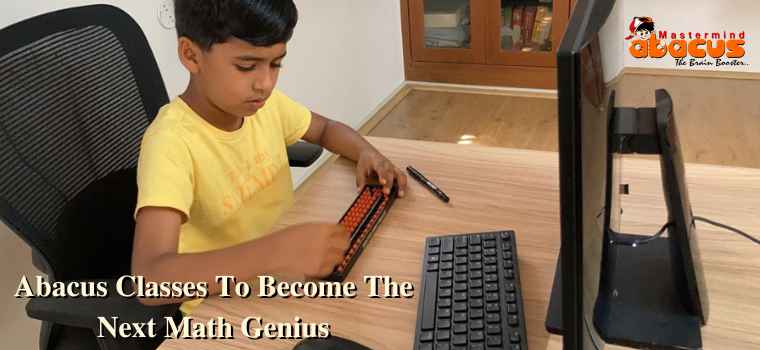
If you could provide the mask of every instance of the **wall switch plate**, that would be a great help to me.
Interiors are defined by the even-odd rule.
[[[175,23],[174,4],[173,0],[164,0],[160,2],[158,10],[158,14],[159,24],[166,29],[175,29]]]

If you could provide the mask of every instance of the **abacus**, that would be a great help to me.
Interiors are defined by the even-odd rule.
[[[383,194],[383,187],[378,185],[367,185],[362,190],[352,204],[339,221],[351,234],[350,245],[343,259],[334,269],[331,275],[325,279],[332,281],[342,282],[348,274],[356,261],[361,254],[379,225],[387,213],[394,201],[397,195],[397,186],[393,187],[389,195]]]

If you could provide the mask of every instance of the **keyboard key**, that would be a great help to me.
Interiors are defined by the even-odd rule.
[[[434,323],[434,317],[437,286],[437,272],[426,272],[424,278],[424,288],[421,301],[422,303],[422,310],[421,308],[422,315],[421,330],[429,330],[433,329]]]
[[[440,248],[438,247],[434,247],[429,249],[429,254],[434,255],[435,255],[439,254],[440,250]]]
[[[505,260],[512,259],[513,257],[513,253],[510,251],[507,251],[503,252],[503,257]]]
[[[467,322],[467,314],[464,312],[458,312],[454,314],[454,316],[453,321],[456,323],[463,323]]]
[[[498,284],[496,283],[487,283],[486,282],[485,287],[486,292],[497,292],[498,290]]]
[[[476,262],[477,261],[481,261],[482,259],[482,255],[479,253],[471,253],[469,257],[470,257],[470,261]]]
[[[453,251],[453,239],[450,237],[446,237],[441,240],[441,252],[444,253],[452,253]]]
[[[455,238],[455,247],[458,248],[466,247],[467,245],[467,237],[465,236],[460,236]]]
[[[496,254],[496,250],[492,248],[488,248],[483,250],[483,255],[486,256],[495,256]]]
[[[455,256],[459,256],[459,257],[468,255],[467,254],[467,249],[465,248],[457,248],[455,251]]]
[[[448,330],[439,330],[438,332],[437,330],[436,336],[437,340],[448,340],[450,337],[450,331]]]
[[[439,260],[439,256],[437,255],[433,255],[428,257],[428,262],[431,263],[437,263]]]
[[[455,283],[454,286],[454,291],[459,292],[466,291],[467,289],[467,284],[465,283]]]
[[[444,262],[449,262],[453,260],[453,254],[448,253],[446,254],[442,254],[441,257],[441,261]]]
[[[475,319],[479,319],[483,318],[483,310],[481,309],[471,309],[469,312],[469,318],[474,320]]]
[[[480,288],[474,288],[470,290],[470,294],[471,298],[481,298],[483,295],[483,290]]]
[[[512,249],[512,244],[508,242],[503,242],[502,245],[502,251],[506,252],[507,251],[511,251]]]
[[[436,350],[450,350],[450,347],[448,343],[437,343],[436,346]]]
[[[449,308],[439,308],[437,312],[438,319],[439,318],[447,318],[451,317],[451,309]],[[449,300],[451,299],[447,299],[445,300]]]
[[[516,294],[514,293],[507,293],[506,296],[506,302],[509,303],[515,303],[516,299]]]
[[[504,273],[504,277],[507,279],[514,279],[514,270],[512,269],[506,269]]]
[[[501,326],[497,324],[491,324],[493,325],[488,325],[486,328],[486,333],[490,335],[496,335],[501,333]]]
[[[441,270],[451,270],[453,268],[453,264],[450,262],[443,262],[439,264],[441,265],[440,266]]]
[[[496,246],[496,242],[493,240],[485,240],[483,243],[483,247],[486,248],[495,248]]]
[[[497,282],[498,280],[498,275],[496,274],[486,274],[484,279],[486,283],[493,282]]]
[[[452,339],[452,343],[455,345],[466,345],[467,343],[467,336],[465,335],[455,335]],[[465,331],[466,333],[466,329],[465,327]]]
[[[443,270],[445,271],[441,271],[440,276],[441,279],[451,279],[453,274],[454,273],[450,270]]]
[[[438,300],[438,306],[441,307],[450,307],[451,305],[451,299],[449,298],[443,298]]]
[[[479,342],[484,340],[484,333],[481,331],[472,331],[474,332],[470,332],[470,340],[473,342]]]
[[[476,253],[480,253],[481,251],[481,246],[479,245],[475,245],[477,246],[470,246],[469,251],[471,254]]]
[[[469,274],[470,279],[481,279],[482,277],[482,272],[477,270],[473,271],[470,271]]]
[[[451,324],[450,319],[439,319],[436,325],[436,328],[439,330],[449,329],[451,326]]]
[[[459,256],[455,258],[455,264],[459,265],[466,264],[467,264],[467,258],[464,256]]]
[[[467,324],[462,323],[460,324],[455,324],[453,330],[455,334],[462,334],[467,332]],[[459,344],[457,345],[461,345],[463,344]]]
[[[439,287],[447,288],[451,288],[453,283],[452,280],[448,279],[444,279],[439,281]]]
[[[505,283],[505,291],[508,292],[515,292],[516,287],[514,283],[515,282],[509,282]]]
[[[470,299],[469,304],[471,308],[483,308],[484,304],[482,299]]]
[[[513,327],[517,326],[518,324],[518,317],[515,315],[509,315],[507,319],[508,324]]]
[[[439,264],[437,263],[429,263],[427,269],[427,271],[431,272],[433,271],[437,271],[439,267]]]
[[[483,270],[485,274],[486,273],[496,273],[497,271],[497,266],[495,265],[487,265],[489,266],[485,266]]]
[[[463,312],[467,310],[467,303],[465,302],[456,302],[453,304],[453,308],[455,312]]]
[[[501,346],[502,342],[501,336],[488,336],[486,340],[487,345],[490,346]]]
[[[470,344],[469,349],[470,350],[483,350],[485,349],[484,344],[480,343],[482,344]]]
[[[431,331],[424,331],[420,333],[420,341],[425,342],[429,342],[433,340],[433,332]]]
[[[500,310],[499,304],[497,303],[487,303],[486,306],[486,311],[489,313],[495,312],[499,312]]]
[[[481,239],[480,237],[476,235],[477,236],[471,236],[469,237],[469,241],[470,245],[480,245],[481,243]]]
[[[473,320],[469,323],[470,325],[470,329],[473,330],[480,330],[484,328],[484,325],[483,320]]]
[[[519,331],[513,331],[510,335],[510,342],[513,343],[520,343],[521,339]]]
[[[440,238],[436,237],[435,237],[428,239],[428,245],[431,247],[436,247],[440,245]]]
[[[438,294],[438,297],[441,298],[446,298],[451,297],[452,293],[452,292],[451,288],[441,288]]]
[[[418,348],[418,350],[433,350],[433,344],[431,343],[422,343]]]
[[[496,258],[494,257],[485,257],[483,260],[485,265],[492,265],[496,264]]]
[[[499,293],[488,293],[486,296],[486,301],[489,302],[498,302],[499,299],[498,294]]]
[[[520,345],[518,344],[513,344],[511,348],[511,350],[520,350],[522,349]]]
[[[470,270],[478,270],[482,269],[482,263],[480,262],[470,262],[469,267]]]
[[[510,239],[511,238],[509,233],[507,232],[500,232],[500,238],[504,241],[509,241]]]
[[[483,286],[482,279],[478,279],[476,280],[470,280],[470,287],[473,288],[480,288]]]
[[[496,237],[494,234],[482,234],[482,239],[485,241],[495,241]]]
[[[486,314],[486,322],[489,323],[496,323],[500,322],[500,315],[501,314],[497,313]]]
[[[517,304],[513,303],[508,303],[507,308],[507,312],[511,314],[516,314],[517,312]]]
[[[456,282],[466,282],[467,280],[467,274],[465,273],[459,273],[455,275],[454,280]]]
[[[455,273],[465,273],[468,271],[467,266],[468,265],[456,265],[454,269]]]
[[[503,264],[505,269],[509,269],[513,268],[513,261],[511,260],[505,260]]]
[[[458,293],[454,293],[454,297],[453,298],[455,302],[459,301],[459,302],[468,300],[467,299],[467,293],[465,292],[456,292]]]

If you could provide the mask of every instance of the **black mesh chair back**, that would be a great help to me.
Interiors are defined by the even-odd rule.
[[[142,135],[159,108],[169,100],[157,65],[144,35],[132,18],[120,9],[105,4],[63,10],[28,19],[0,31],[0,164],[0,218],[33,248],[37,264],[53,280],[68,280],[106,278],[128,274],[134,226],[129,208],[137,200],[134,174]],[[86,213],[66,214],[67,206],[82,207],[71,202],[93,183],[121,172],[121,178],[110,182],[126,184],[121,188],[100,189],[100,194]],[[119,208],[102,208],[104,195],[109,199],[108,204]],[[90,223],[90,227],[74,227]]]

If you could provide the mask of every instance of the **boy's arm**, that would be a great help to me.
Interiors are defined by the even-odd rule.
[[[184,215],[178,210],[161,207],[144,207],[137,213],[132,262],[132,274],[145,277],[148,282],[207,282],[209,294],[214,295],[220,293],[220,285],[214,278],[219,275],[231,275],[236,277],[238,281],[249,281],[260,275],[281,273],[299,275],[310,277],[322,277],[328,275],[341,260],[348,246],[348,234],[342,226],[329,224],[305,224],[292,226],[259,239],[223,249],[200,253],[179,254],[177,250],[181,225]],[[147,305],[155,305],[177,303],[195,298],[171,299],[167,298],[159,299],[140,298],[141,302]]]
[[[312,111],[311,123],[303,139],[311,143],[318,144],[332,152],[357,162],[357,185],[360,189],[366,184],[367,178],[373,174],[377,174],[380,182],[384,187],[384,192],[389,193],[395,179],[399,187],[399,196],[403,197],[407,182],[405,173],[395,166],[357,132],[343,123],[331,120]]]

